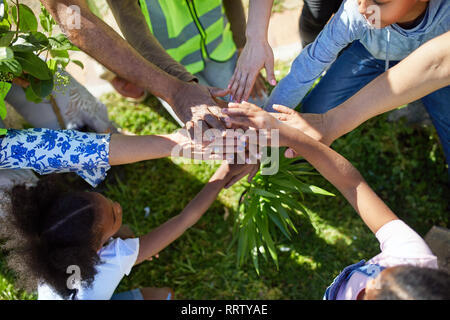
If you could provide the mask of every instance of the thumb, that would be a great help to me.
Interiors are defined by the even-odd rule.
[[[228,89],[223,89],[215,87],[208,87],[208,89],[212,96],[217,97],[223,97],[227,96],[230,92],[231,91],[227,88]]]
[[[270,61],[266,61],[265,66],[266,71],[267,75],[267,79],[270,85],[275,86],[277,83],[274,72],[274,62],[272,58]]]
[[[285,154],[284,154],[286,158],[294,158],[298,157],[298,155],[293,149],[289,148],[285,151]]]
[[[275,104],[271,107],[275,110],[281,113],[290,115],[295,113],[296,112],[292,109],[285,106],[280,105],[276,104]]]

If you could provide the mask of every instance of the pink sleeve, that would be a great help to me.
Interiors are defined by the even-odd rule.
[[[411,228],[401,220],[394,220],[389,222],[379,229],[376,236],[380,243],[381,253],[369,261],[369,263],[376,263],[386,267],[392,267],[398,265],[404,265],[406,264],[421,267],[437,268],[437,257],[433,254],[428,246],[422,238]]]

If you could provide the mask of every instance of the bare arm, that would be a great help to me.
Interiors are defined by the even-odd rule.
[[[92,13],[89,8],[85,0],[41,0],[42,3],[53,16],[65,32],[72,43],[91,56],[107,68],[129,81],[147,89],[155,95],[173,103],[172,91],[168,88],[181,88],[181,82],[158,68],[144,58],[111,28]],[[80,17],[81,27],[78,29],[70,29],[70,23],[73,21],[69,15],[71,11],[69,6],[78,6],[80,9]]]
[[[397,65],[378,77],[362,89],[358,93],[338,107],[328,111],[325,115],[329,126],[325,131],[328,138],[326,143],[330,143],[341,136],[351,131],[369,119],[376,116],[423,97],[430,93],[446,86],[450,85],[450,31],[426,43]]]
[[[230,27],[233,34],[233,39],[235,43],[237,48],[240,49],[244,48],[246,41],[245,35],[246,29],[246,21],[244,9],[242,2],[242,0],[224,0],[223,3],[226,15],[230,23]]]
[[[146,160],[162,158],[170,156],[172,148],[178,143],[174,140],[174,135],[158,135],[136,136],[129,136],[117,134],[113,134],[111,137],[109,153],[109,165],[119,165],[133,163]]]
[[[371,231],[375,233],[385,224],[398,218],[368,185],[358,171],[354,168],[350,162],[330,148],[305,134],[302,131],[289,126],[273,117],[268,113],[253,105],[246,103],[241,104],[230,104],[228,109],[222,111],[230,116],[228,122],[237,125],[246,126],[250,126],[261,129],[274,129],[279,130],[280,140],[279,146],[287,146],[295,150],[298,154],[302,156],[312,165],[329,181],[340,191],[359,214]],[[289,114],[296,112],[286,107],[280,107],[275,105],[276,110],[280,112]]]
[[[273,52],[268,42],[268,29],[273,2],[273,0],[250,0],[249,14],[246,32],[247,42],[240,56],[233,76],[228,86],[235,101],[248,100],[252,91],[253,87],[261,69],[265,68],[267,72],[267,79],[272,86],[276,84],[274,73],[274,61]]]
[[[188,72],[185,67],[173,59],[160,44],[153,34],[151,33],[137,0],[107,0],[117,22],[125,38],[131,46],[137,50],[143,57],[169,74],[183,81],[191,81],[196,79],[193,75]]]
[[[375,233],[384,225],[390,221],[398,219],[398,218],[370,187],[353,165],[347,160],[336,152],[323,144],[306,135],[299,130],[290,127],[285,131],[287,141],[286,145],[295,150],[298,154],[302,156],[312,165],[329,181],[340,191],[358,213],[373,233]]]
[[[200,192],[186,207],[181,213],[174,217],[144,236],[140,237],[140,247],[136,265],[154,256],[170,244],[181,236],[184,232],[198,221],[216,199],[218,194],[230,179],[234,175],[238,174],[241,169],[236,165],[230,167],[224,163],[215,174],[211,178],[208,183]]]
[[[195,83],[182,81],[166,73],[144,58],[131,46],[111,28],[91,12],[85,0],[41,0],[42,3],[52,15],[62,28],[72,43],[91,56],[107,68],[115,73],[120,77],[139,87],[144,88],[153,94],[167,101],[173,108],[178,117],[185,123],[191,120],[198,121],[203,119],[210,127],[223,129],[221,122],[215,117],[207,107],[217,107],[219,102],[213,98],[213,94],[223,96],[228,93],[224,91],[212,90]],[[72,20],[70,6],[78,6],[80,10],[80,17],[81,27],[76,29],[70,29]]]

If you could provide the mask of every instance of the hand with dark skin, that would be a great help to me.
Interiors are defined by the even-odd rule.
[[[223,130],[225,128],[219,120],[208,111],[208,107],[217,107],[218,103],[213,94],[224,97],[227,93],[226,89],[221,91],[207,88],[196,83],[184,82],[165,72],[144,58],[116,32],[91,12],[85,0],[41,0],[41,2],[55,19],[71,42],[76,46],[123,79],[165,100],[170,104],[181,121],[186,122],[192,120],[203,120],[208,126]],[[74,11],[68,7],[77,6],[80,10],[80,28],[75,29],[71,27]]]

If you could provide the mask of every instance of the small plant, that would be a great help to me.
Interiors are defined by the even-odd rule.
[[[69,50],[79,50],[72,45],[65,35],[61,33],[53,36],[54,28],[57,24],[45,8],[41,5],[41,11],[38,19],[29,7],[16,1],[0,0],[0,115],[3,120],[6,115],[6,109],[4,99],[10,88],[13,80],[18,80],[23,86],[27,99],[33,102],[38,103],[49,96],[55,87],[55,81],[62,85],[67,84],[68,78],[59,74],[59,70],[64,69],[71,61],[83,68],[82,62],[70,59]],[[0,134],[5,134],[6,130],[0,128]],[[42,28],[43,32],[38,31],[39,23]]]
[[[330,196],[335,195],[323,189],[308,183],[304,178],[309,175],[317,175],[312,166],[300,158],[290,159],[283,157],[284,150],[280,148],[279,172],[274,175],[262,175],[260,171],[255,177],[241,198],[235,226],[234,237],[238,244],[237,252],[238,266],[242,265],[250,255],[257,273],[260,274],[259,259],[260,255],[268,262],[267,251],[278,268],[278,258],[275,240],[281,235],[289,240],[292,240],[292,233],[298,232],[290,216],[298,213],[308,215],[309,209],[294,196],[300,194],[303,200],[303,193],[309,193]],[[269,164],[263,162],[262,166]]]

